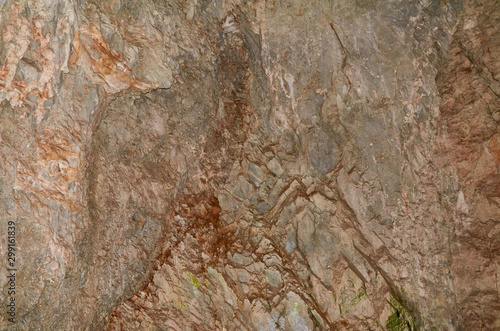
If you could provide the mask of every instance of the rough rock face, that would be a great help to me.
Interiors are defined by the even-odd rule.
[[[184,0],[168,1],[0,0],[0,159],[1,279],[7,280],[8,221],[16,223],[16,324],[12,324],[4,307],[0,329],[36,330],[499,330],[500,324],[500,4],[497,0],[343,1],[302,1]],[[3,283],[2,308],[8,304],[7,284]]]

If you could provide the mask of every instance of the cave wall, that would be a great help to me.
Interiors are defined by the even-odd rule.
[[[3,234],[9,221],[16,222],[17,277],[15,326],[3,313],[0,328],[26,330],[406,330],[494,330],[500,328],[500,130],[500,3],[494,0],[418,1],[181,0],[175,1],[56,1],[0,0],[0,216]],[[7,253],[7,234],[0,237],[2,260]],[[2,267],[0,277],[7,280],[8,270]],[[10,299],[3,290],[2,307]]]

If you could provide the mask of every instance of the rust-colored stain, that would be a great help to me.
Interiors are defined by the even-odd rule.
[[[82,67],[89,65],[92,71],[87,73],[95,83],[102,84],[108,93],[116,93],[131,88],[145,91],[160,86],[156,83],[147,83],[140,80],[132,74],[132,70],[123,56],[110,48],[108,41],[104,38],[98,28],[94,25],[87,25],[80,28],[76,33],[73,45],[73,50],[72,55],[69,61],[69,65],[78,65]]]
[[[0,85],[5,91],[8,99],[13,106],[20,106],[29,94],[38,96],[37,107],[37,113],[41,119],[41,109],[44,108],[44,102],[53,96],[52,78],[56,69],[55,54],[50,45],[51,36],[50,32],[44,35],[42,32],[43,20],[40,16],[29,20],[20,15],[22,9],[20,4],[12,4],[9,11],[10,17],[10,21],[7,27],[3,32],[2,36],[7,50],[5,66],[0,67]],[[34,60],[32,64],[40,71],[39,80],[28,83],[15,77],[20,63],[28,52]],[[36,44],[39,47],[29,47]]]

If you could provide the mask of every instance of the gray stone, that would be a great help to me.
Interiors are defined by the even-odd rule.
[[[279,271],[272,269],[266,269],[265,272],[266,280],[272,287],[276,287],[280,286],[282,282],[282,278],[280,273],[279,272]]]
[[[496,0],[410,1],[197,1],[102,1],[0,0],[0,220],[0,255],[7,258],[8,222],[16,222],[16,324],[0,319],[0,329],[95,330],[241,330],[384,329],[453,330],[499,329],[500,301],[498,290],[500,195],[500,110],[500,11]],[[0,302],[5,306],[13,295],[4,290]],[[8,269],[2,268],[0,279],[7,279]]]

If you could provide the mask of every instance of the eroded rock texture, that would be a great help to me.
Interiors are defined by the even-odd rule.
[[[158,1],[2,0],[0,18],[0,202],[2,266],[7,248],[7,221],[17,223],[17,322],[13,326],[3,312],[0,329],[43,330],[491,330],[500,329],[500,3],[495,0],[408,1],[192,0]],[[1,268],[0,279],[7,280],[7,269]],[[2,308],[8,303],[4,285]]]

